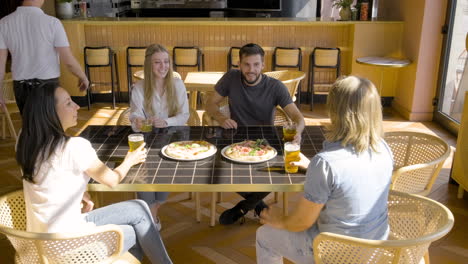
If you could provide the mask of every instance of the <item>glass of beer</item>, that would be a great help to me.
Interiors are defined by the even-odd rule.
[[[152,119],[146,119],[142,121],[141,133],[142,132],[151,132],[153,128]]]
[[[286,142],[284,146],[284,151],[285,171],[288,173],[297,173],[298,171],[298,166],[291,165],[290,163],[300,161],[300,154],[299,156],[300,150],[300,145],[296,143],[288,142]]]
[[[289,142],[294,140],[294,136],[296,135],[296,124],[293,122],[288,122],[283,125],[283,139],[285,142]]]
[[[137,148],[143,144],[144,140],[144,135],[142,134],[130,134],[128,137],[129,151],[131,152],[137,149]]]

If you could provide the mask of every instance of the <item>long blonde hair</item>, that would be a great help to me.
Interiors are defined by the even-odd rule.
[[[370,148],[374,151],[378,151],[379,142],[383,136],[382,117],[382,109],[380,97],[373,83],[367,79],[354,76],[349,76],[338,79],[334,84],[328,96],[327,103],[328,111],[331,122],[325,135],[326,139],[331,142],[341,141],[342,146],[352,145],[357,153],[361,153]]]
[[[154,95],[155,79],[152,67],[152,62],[151,58],[154,53],[163,52],[168,53],[169,63],[169,69],[167,74],[164,80],[164,87],[166,95],[168,108],[168,113],[169,117],[176,115],[179,107],[179,103],[177,100],[176,91],[174,81],[174,77],[172,65],[172,60],[167,49],[163,46],[158,44],[152,44],[147,48],[145,53],[144,70],[144,107],[146,115],[151,116],[155,115],[152,105],[152,99]]]

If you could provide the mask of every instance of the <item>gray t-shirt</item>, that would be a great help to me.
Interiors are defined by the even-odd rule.
[[[389,190],[393,167],[393,161],[391,151],[383,139],[377,152],[369,150],[357,155],[351,146],[342,147],[340,142],[324,142],[324,149],[312,159],[307,170],[306,180],[304,184],[304,198],[310,201],[325,205],[317,221],[308,231],[313,238],[320,232],[329,232],[367,239],[386,239],[389,233],[387,203]]]
[[[241,78],[241,71],[234,69],[227,72],[216,84],[215,89],[221,96],[229,98],[229,103],[231,118],[238,123],[239,126],[272,125],[274,124],[275,109],[277,105],[284,107],[293,102],[287,89],[281,81],[262,74],[262,80],[257,86],[248,86],[244,84]]]

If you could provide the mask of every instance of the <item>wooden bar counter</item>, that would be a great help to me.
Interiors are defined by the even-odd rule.
[[[265,49],[265,71],[271,71],[272,54],[275,47],[300,47],[303,52],[302,70],[308,74],[309,56],[314,47],[339,47],[342,52],[342,64],[341,69],[343,74],[356,74],[369,78],[375,83],[380,82],[380,72],[355,63],[356,58],[370,56],[381,56],[404,57],[402,53],[402,43],[404,23],[400,21],[317,21],[313,19],[281,18],[91,18],[83,19],[62,20],[69,39],[73,54],[83,65],[83,47],[88,46],[109,46],[117,53],[118,67],[121,89],[124,93],[128,91],[126,72],[126,47],[131,46],[146,46],[153,43],[158,43],[167,47],[171,51],[174,46],[199,46],[204,54],[205,62],[205,71],[226,71],[228,49],[232,46],[241,46],[250,42],[257,43]],[[61,84],[74,96],[83,96],[85,93],[78,91],[76,78],[63,68],[62,70]],[[382,96],[393,96],[397,82],[399,72],[391,69],[385,75],[385,88],[382,92]],[[101,69],[92,73],[92,79],[97,80],[104,78],[110,74]],[[195,69],[182,67],[177,70],[185,79],[186,73]],[[308,80],[304,79],[301,91],[306,92]],[[315,74],[320,79],[322,75]]]

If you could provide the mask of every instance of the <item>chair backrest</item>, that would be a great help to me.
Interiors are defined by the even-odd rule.
[[[203,70],[203,60],[202,56],[203,56],[201,51],[198,47],[194,46],[190,47],[174,47],[173,50],[173,65],[174,70],[176,70],[178,66],[189,67],[198,67],[198,70],[201,71]]]
[[[144,65],[145,57],[146,47],[128,47],[126,51],[127,59],[127,67],[143,67]]]
[[[311,54],[311,59],[312,65],[313,67],[324,68],[337,68],[338,72],[337,77],[339,76],[339,71],[341,52],[339,48],[328,48],[316,47]]]
[[[136,68],[134,67],[140,68],[144,66],[146,47],[127,47],[126,51],[127,69],[127,82],[129,94],[129,102],[131,99],[131,93],[133,82],[133,77],[134,79],[132,68]]]
[[[109,47],[85,47],[84,50],[84,56],[85,66],[91,67],[95,67],[108,66],[112,63],[113,50]]]
[[[366,263],[370,264],[374,263],[411,264],[418,264],[426,253],[431,242],[435,241],[446,235],[451,229],[454,223],[454,219],[453,215],[447,207],[433,200],[423,197],[394,191],[390,191],[388,202],[388,211],[390,230],[390,235],[388,240],[370,240],[357,238],[325,232],[318,235],[314,240],[313,244],[315,264],[330,263],[337,264],[362,263]]]
[[[116,125],[121,126],[130,126],[131,124],[130,119],[129,121],[129,117],[131,110],[131,108],[127,108],[121,113],[117,121]]]
[[[286,123],[290,123],[291,119],[283,109],[279,106],[277,106],[276,109],[275,114],[274,125],[277,126],[281,126]],[[225,97],[221,103],[219,105],[219,111],[225,116],[230,117],[230,113],[228,97]],[[203,124],[201,125],[208,126],[216,126],[220,124],[205,111],[202,117]]]
[[[92,232],[72,233],[35,233],[26,231],[26,212],[23,191],[19,190],[0,197],[0,233],[5,234],[12,244],[16,251],[16,259],[24,263],[32,264],[39,263],[101,263],[105,260],[110,260],[118,258],[123,246],[123,235],[118,226],[114,225],[106,225],[93,228]]]
[[[289,123],[292,121],[291,119],[283,109],[279,106],[277,106],[276,109],[274,123],[275,126],[281,126],[285,124]]]
[[[298,68],[300,71],[302,68],[302,50],[299,48],[277,47],[274,50],[273,54],[272,63],[272,68],[274,71],[278,67]]]
[[[286,70],[282,70],[284,71],[279,71],[265,72],[264,74],[270,77],[280,80],[287,88],[291,97],[294,98],[295,95],[299,86],[300,81],[305,78],[306,74],[304,72],[300,71]]]
[[[398,191],[422,195],[428,195],[445,161],[450,154],[451,149],[445,141],[438,137],[420,132],[396,131],[385,133],[385,139],[392,151],[394,160],[394,170],[392,178],[392,184],[391,188]]]
[[[239,55],[240,47],[231,47],[227,55],[227,71],[228,71],[232,68],[238,68],[239,66],[239,64],[238,64],[240,60]]]

